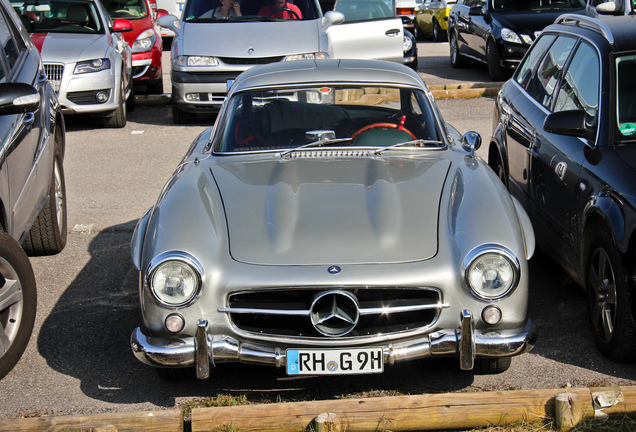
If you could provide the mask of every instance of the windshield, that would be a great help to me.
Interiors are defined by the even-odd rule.
[[[530,11],[553,10],[564,10],[562,11],[581,9],[586,7],[586,0],[492,0],[492,8],[498,12],[517,12]]]
[[[248,91],[235,94],[228,102],[222,129],[215,144],[215,150],[221,152],[234,152],[295,149],[301,147],[329,146],[388,147],[400,144],[399,148],[428,147],[439,147],[443,145],[433,112],[425,94],[419,89],[410,89],[382,86],[337,85]]]
[[[618,127],[621,136],[626,137],[636,138],[636,82],[633,77],[636,76],[636,54],[617,57],[616,62],[617,80],[616,78],[617,87],[616,91],[617,97],[617,112],[616,116],[618,123]]]
[[[102,0],[102,3],[112,18],[121,18],[131,20],[145,19],[150,13],[144,0]]]
[[[314,0],[191,0],[187,3],[183,16],[185,21],[191,22],[230,21],[269,21],[292,20],[311,20],[319,17],[320,13]]]
[[[22,20],[26,28],[29,33],[41,32],[62,33],[103,33],[104,29],[94,2],[66,0],[29,0],[25,2],[11,2],[14,8]]]

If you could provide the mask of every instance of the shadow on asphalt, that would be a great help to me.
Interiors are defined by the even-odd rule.
[[[221,394],[244,394],[252,401],[287,401],[333,399],[355,395],[363,396],[452,392],[470,388],[476,377],[473,373],[459,371],[456,360],[432,359],[404,363],[394,367],[387,366],[384,374],[359,376],[287,377],[284,371],[262,366],[223,364],[212,370],[212,379],[179,383],[169,383],[161,380],[151,367],[142,364],[134,358],[129,345],[130,334],[135,327],[141,324],[138,295],[138,274],[131,264],[129,245],[136,220],[124,224],[112,226],[97,234],[89,244],[89,260],[63,294],[42,326],[37,343],[39,352],[54,370],[79,380],[82,391],[91,398],[120,405],[147,402],[163,407],[173,407],[178,398],[206,397]],[[607,363],[595,349],[587,323],[583,292],[573,283],[540,251],[531,262],[532,285],[540,287],[531,293],[530,314],[539,327],[539,339],[533,353],[557,361],[604,373],[623,379],[636,379],[636,373],[631,365],[613,365],[612,371],[607,370]]]

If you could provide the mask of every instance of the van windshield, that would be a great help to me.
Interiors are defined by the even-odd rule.
[[[312,20],[321,16],[316,0],[190,0],[187,4],[183,15],[186,22],[235,21],[269,21],[292,20]]]

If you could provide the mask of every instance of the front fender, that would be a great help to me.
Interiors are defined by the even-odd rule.
[[[145,213],[138,221],[133,234],[131,242],[131,257],[134,265],[137,270],[141,270],[142,249],[145,237],[146,230],[152,213],[152,207],[145,212]]]

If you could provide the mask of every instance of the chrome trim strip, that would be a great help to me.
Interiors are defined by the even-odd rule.
[[[148,337],[139,326],[131,334],[131,347],[136,358],[147,365],[158,367],[186,367],[197,366],[197,356],[194,337],[171,339]],[[279,368],[286,366],[286,357],[284,348],[243,343],[227,335],[206,335],[207,348],[211,354],[208,361],[213,363],[236,362],[275,366]],[[536,326],[529,319],[525,326],[516,329],[500,330],[485,329],[476,330],[468,339],[474,343],[474,357],[497,358],[518,355],[531,350],[537,338]],[[384,362],[391,365],[397,362],[432,357],[457,357],[462,337],[457,335],[462,329],[446,329],[412,340],[383,346]],[[464,311],[462,315],[473,314],[469,311]],[[470,324],[471,320],[466,320],[463,325]]]
[[[435,304],[388,307],[372,308],[360,308],[360,315],[386,314],[395,313],[410,312],[424,310],[445,309],[451,306],[447,303],[442,304],[437,303]],[[287,316],[310,316],[310,310],[286,310],[278,309],[236,308],[226,307],[224,308],[219,308],[217,312],[244,314],[265,314]]]

